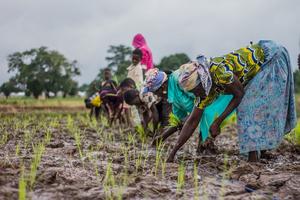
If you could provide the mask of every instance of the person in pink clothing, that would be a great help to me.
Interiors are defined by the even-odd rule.
[[[137,48],[141,50],[143,55],[142,57],[141,64],[142,64],[146,65],[147,69],[145,70],[147,71],[152,68],[153,68],[153,61],[151,49],[149,48],[145,39],[143,35],[139,33],[140,34],[136,34],[133,39],[132,44],[134,48]]]

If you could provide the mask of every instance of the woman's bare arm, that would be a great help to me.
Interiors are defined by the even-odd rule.
[[[242,99],[244,95],[244,89],[242,84],[235,75],[234,77],[234,82],[225,86],[225,92],[228,94],[232,94],[233,96],[233,98],[225,109],[223,113],[216,119],[210,128],[211,135],[214,137],[216,137],[220,132],[220,126],[223,121],[236,109],[242,100]]]
[[[180,133],[180,135],[175,146],[171,152],[167,160],[167,162],[173,162],[175,156],[177,151],[182,147],[191,136],[197,127],[202,116],[203,112],[203,110],[198,108],[194,108],[194,109],[189,117],[185,123]]]

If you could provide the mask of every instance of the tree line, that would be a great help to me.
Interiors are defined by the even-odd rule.
[[[70,61],[62,54],[59,52],[54,50],[50,50],[46,47],[35,48],[21,52],[16,52],[7,56],[8,65],[8,72],[14,74],[9,80],[0,86],[0,92],[2,92],[8,97],[13,92],[25,92],[25,96],[31,96],[38,98],[43,93],[49,98],[51,93],[55,96],[62,91],[63,97],[76,95],[78,91],[83,91],[90,95],[99,89],[100,83],[103,77],[104,68],[108,67],[111,69],[114,75],[114,79],[118,82],[122,81],[127,75],[127,68],[131,63],[131,55],[133,50],[131,47],[123,45],[111,45],[108,49],[105,59],[108,64],[100,68],[97,75],[91,83],[84,84],[79,87],[78,82],[73,79],[81,74],[76,60]],[[179,66],[190,61],[190,58],[184,53],[178,53],[163,57],[159,63],[155,65],[158,68],[165,71],[170,71],[178,69]],[[298,94],[300,91],[300,71],[298,70],[294,72],[295,90]]]
[[[54,50],[50,50],[46,47],[35,48],[21,52],[15,52],[7,56],[8,66],[8,72],[12,75],[9,80],[0,86],[0,91],[7,97],[14,92],[25,92],[25,96],[32,96],[37,98],[44,93],[46,97],[57,96],[58,92],[63,92],[63,97],[76,95],[78,91],[84,91],[88,94],[94,93],[98,88],[102,79],[104,68],[108,67],[113,71],[114,79],[118,82],[122,81],[127,75],[127,68],[131,63],[131,55],[133,50],[131,47],[123,45],[112,45],[108,47],[106,59],[107,63],[107,66],[99,67],[100,68],[97,75],[91,83],[84,84],[79,87],[78,82],[73,79],[81,74],[76,60],[70,61],[62,54],[59,52]],[[172,70],[177,69],[180,65],[189,61],[189,57],[185,53],[180,53],[164,57],[156,66],[163,70]]]
[[[39,48],[35,48],[21,52],[16,52],[9,55],[7,59],[8,63],[8,72],[14,74],[9,80],[1,85],[0,90],[7,97],[13,92],[25,92],[26,96],[31,96],[38,98],[44,91],[46,97],[50,97],[50,92],[56,96],[58,92],[62,92],[64,97],[68,95],[72,95],[77,94],[78,84],[73,78],[80,75],[80,71],[77,65],[77,60],[70,61],[63,55],[57,51],[47,49],[47,47],[41,47]]]

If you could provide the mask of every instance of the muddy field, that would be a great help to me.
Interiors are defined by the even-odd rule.
[[[165,160],[178,135],[171,136],[165,144],[160,144],[156,147],[150,146],[152,138],[146,136],[142,131],[136,132],[127,128],[117,127],[108,127],[106,120],[97,121],[90,121],[86,113],[71,114],[67,112],[40,112],[36,113],[28,113],[0,114],[1,121],[0,126],[0,199],[126,199],[300,199],[300,149],[286,140],[277,150],[269,152],[269,159],[255,164],[246,163],[246,157],[238,155],[238,150],[235,125],[226,126],[215,142],[217,152],[207,151],[197,155],[196,150],[197,138],[196,134],[183,149],[179,152],[175,163],[166,163]]]

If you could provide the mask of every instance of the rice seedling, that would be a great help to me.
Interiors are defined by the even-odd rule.
[[[193,171],[194,187],[194,199],[199,199],[199,190],[198,175],[198,166],[196,162],[195,162],[193,167]]]
[[[15,148],[15,156],[18,157],[19,157],[20,153],[20,147],[19,143],[18,143]]]
[[[300,122],[299,120],[295,128],[295,129],[285,136],[286,139],[292,143],[296,144],[296,145],[300,146]]]
[[[93,146],[89,151],[88,153],[87,151],[87,156],[89,160],[92,164],[94,168],[95,172],[97,178],[99,178],[99,171],[97,166],[96,159],[92,156],[93,148]]]
[[[167,159],[167,158],[163,159],[162,158],[161,166],[161,170],[162,178],[165,178],[166,165],[167,161],[166,163]]]
[[[183,161],[181,162],[180,163],[178,168],[178,172],[177,185],[177,192],[180,192],[182,189],[185,183],[185,166]]]
[[[136,130],[138,134],[139,138],[142,143],[145,143],[146,137],[145,131],[142,125],[140,123],[136,128]]]
[[[8,141],[8,132],[6,131],[2,131],[3,133],[0,140],[0,146],[1,146],[5,145]]]
[[[59,122],[57,118],[54,118],[50,123],[50,127],[54,128],[58,128],[59,126]]]
[[[122,144],[122,151],[124,158],[124,168],[123,181],[123,185],[125,185],[126,186],[128,182],[128,174],[129,162],[129,158],[128,153],[129,147],[126,147],[128,146]]]
[[[46,131],[45,142],[47,144],[50,142],[51,138],[51,132],[48,128]]]
[[[154,173],[156,177],[157,175],[157,173],[160,162],[161,164],[162,158],[162,152],[164,147],[164,143],[161,142],[161,141],[157,144],[156,151],[155,164],[155,168]]]
[[[76,145],[81,159],[83,158],[83,156],[81,148],[81,135],[79,131],[80,130],[74,130],[74,136]]]
[[[142,170],[144,173],[144,169],[146,168],[146,165],[150,155],[150,152],[147,145],[147,149],[146,147],[144,157]]]
[[[29,173],[30,181],[30,188],[32,189],[34,185],[36,178],[36,173],[41,161],[42,155],[44,153],[45,149],[45,147],[43,143],[40,143],[35,146],[33,146],[34,155],[32,161],[31,160],[30,171],[30,175]]]
[[[74,121],[72,117],[70,116],[72,115],[68,115],[67,118],[67,127],[71,134],[72,134],[74,127]]]
[[[106,199],[114,199],[114,196],[111,190],[115,187],[115,179],[113,174],[112,165],[111,161],[108,161],[105,175],[103,182],[103,186],[106,194]]]
[[[18,192],[19,200],[26,200],[26,190],[27,184],[25,178],[25,171],[24,173],[25,169],[23,165],[21,168],[21,175],[19,179]]]
[[[177,127],[181,122],[179,118],[173,113],[170,113],[169,118],[169,127]]]
[[[25,130],[24,133],[24,139],[23,137],[24,141],[24,147],[27,148],[29,144],[32,140],[32,135],[30,131],[29,130]]]
[[[223,200],[224,199],[225,189],[225,181],[228,176],[228,156],[226,153],[224,156],[224,160],[223,173],[221,181],[221,186],[219,194],[219,198],[220,196]]]

